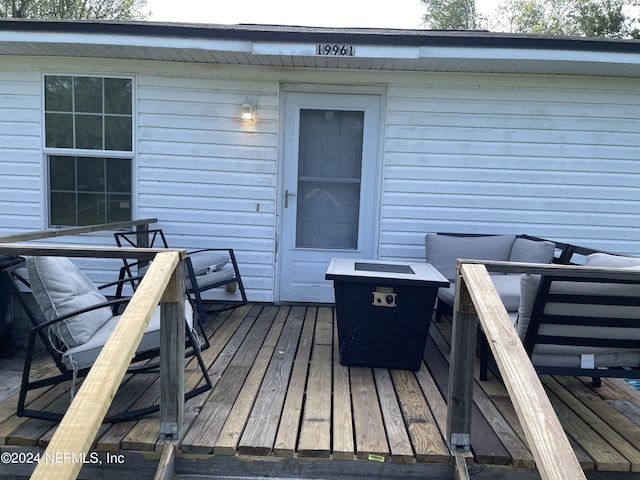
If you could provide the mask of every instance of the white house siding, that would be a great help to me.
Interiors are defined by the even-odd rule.
[[[423,260],[425,232],[527,233],[622,252],[639,253],[640,186],[640,80],[607,78],[381,72],[260,67],[239,67],[161,62],[33,58],[3,58],[0,79],[0,233],[45,228],[44,177],[41,124],[42,118],[41,73],[56,72],[133,75],[137,84],[134,190],[134,218],[156,217],[173,245],[189,248],[233,247],[236,251],[251,301],[273,301],[278,200],[280,87],[282,83],[345,86],[371,85],[388,87],[381,163],[380,258]],[[247,123],[239,121],[240,105],[246,97],[257,99],[257,122]],[[95,234],[72,240],[79,242],[114,245],[110,234]],[[96,267],[92,273],[97,279],[109,279],[107,271]]]
[[[0,232],[11,233],[42,228],[43,212],[41,202],[42,176],[41,167],[42,159],[41,122],[42,118],[41,107],[40,76],[38,72],[24,67],[25,62],[8,60],[3,59],[0,73]]]
[[[250,300],[271,302],[274,285],[275,201],[277,158],[278,82],[250,79],[256,72],[219,66],[191,67],[176,64],[175,71],[158,74],[143,73],[138,76],[138,218],[157,217],[168,236],[171,244],[188,248],[231,247],[235,249]],[[258,120],[253,122],[240,121],[240,106],[247,97],[256,100]]]
[[[380,253],[382,258],[424,258],[424,232],[505,233],[525,233],[618,252],[639,253],[640,193],[640,80],[574,77],[421,74],[405,76],[404,81],[391,84],[388,104]]]

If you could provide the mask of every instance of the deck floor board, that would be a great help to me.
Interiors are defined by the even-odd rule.
[[[252,463],[264,458],[273,469],[287,461],[332,462],[343,472],[371,471],[375,462],[397,469],[399,479],[408,467],[449,465],[453,462],[444,437],[447,413],[446,398],[448,375],[450,324],[445,321],[433,325],[419,372],[340,365],[334,309],[328,306],[280,306],[255,304],[213,315],[206,325],[211,347],[201,352],[214,384],[213,389],[186,402],[185,427],[178,446],[178,458],[250,459]],[[613,480],[618,472],[640,472],[640,393],[620,379],[603,379],[601,388],[593,388],[585,378],[542,376],[542,380],[584,470],[609,471]],[[469,463],[488,468],[535,472],[534,460],[503,384],[490,372],[487,382],[476,381],[474,388],[474,412]],[[160,455],[158,414],[139,420],[102,426],[96,438],[95,449],[102,452],[123,452]],[[0,402],[0,446],[46,447],[56,426],[53,422],[15,417],[17,393]],[[157,400],[160,392],[157,374],[128,377],[115,400],[114,407],[138,407]],[[31,393],[29,403],[35,407],[49,405],[63,411],[69,401],[70,382]],[[192,387],[202,381],[192,357],[186,363],[185,383]],[[35,370],[44,376],[52,371],[46,362]]]

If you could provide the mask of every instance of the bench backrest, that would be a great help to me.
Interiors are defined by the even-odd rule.
[[[571,375],[640,377],[640,371],[603,371],[598,369],[602,367],[640,367],[640,276],[635,275],[636,279],[612,279],[591,274],[587,276],[524,275],[522,281],[522,300],[517,328],[535,367],[541,373]],[[530,298],[535,288],[534,304],[529,303],[525,297]]]

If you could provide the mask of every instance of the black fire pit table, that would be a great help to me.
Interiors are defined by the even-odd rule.
[[[438,288],[449,286],[449,281],[430,264],[332,258],[324,278],[334,281],[340,361],[342,365],[378,367],[414,370],[419,369],[429,330]]]

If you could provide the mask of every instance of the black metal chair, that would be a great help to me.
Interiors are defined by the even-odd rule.
[[[119,314],[130,298],[116,297],[109,300],[99,293],[100,289],[116,286],[127,279],[96,287],[65,257],[29,257],[29,279],[25,278],[19,271],[26,263],[24,258],[17,257],[15,261],[7,263],[0,272],[31,323],[16,415],[59,422],[64,415],[58,412],[35,408],[27,402],[27,396],[30,391],[59,384],[71,380],[72,393],[77,378],[85,377],[119,319]],[[127,373],[132,374],[158,372],[159,363],[151,360],[159,356],[159,307],[153,316]],[[194,317],[190,302],[185,298],[186,357],[194,356],[205,382],[185,393],[185,401],[211,389],[212,384],[201,354],[200,340],[193,327]],[[37,339],[40,340],[60,372],[40,379],[30,379]],[[159,411],[159,404],[151,405],[108,415],[105,419],[107,423],[132,420]],[[41,311],[41,315],[36,314],[25,297],[30,291],[33,295]],[[51,300],[57,295],[63,294],[67,290],[74,292],[68,298],[70,302]],[[50,288],[56,292],[42,292],[42,287]],[[41,274],[44,268],[52,268],[47,275]]]
[[[185,280],[186,290],[196,307],[202,323],[206,322],[206,313],[201,293],[215,288],[222,287],[229,293],[233,293],[233,289],[237,287],[239,291],[241,299],[223,300],[226,306],[211,310],[215,313],[235,308],[248,302],[233,248],[207,248],[188,252],[186,261],[187,273]],[[114,233],[115,240],[119,247],[125,246],[129,247],[170,248],[162,229],[149,229]],[[123,277],[135,278],[140,273],[144,273],[147,265],[124,259]],[[137,281],[131,281],[130,284],[134,290],[137,286]]]

